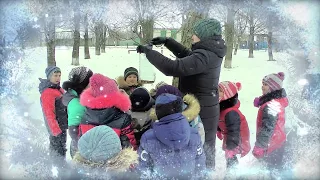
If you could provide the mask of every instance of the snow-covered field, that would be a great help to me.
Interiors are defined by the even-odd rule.
[[[15,67],[14,71],[20,83],[17,83],[15,87],[23,99],[17,100],[10,100],[11,97],[5,97],[1,102],[1,132],[9,130],[9,127],[13,127],[11,131],[19,131],[19,128],[23,128],[25,123],[37,124],[37,130],[40,131],[38,138],[31,141],[41,144],[48,143],[39,100],[38,83],[39,85],[39,77],[45,78],[44,71],[46,67],[46,49],[42,47],[31,49],[25,50],[25,57],[21,60],[21,64],[19,68]],[[239,98],[241,102],[241,110],[246,117],[249,125],[251,136],[251,146],[254,147],[255,137],[255,126],[257,111],[258,109],[253,106],[253,99],[261,94],[261,80],[265,75],[282,71],[286,73],[286,69],[281,66],[275,61],[268,61],[267,51],[254,51],[254,58],[248,59],[248,51],[244,50],[239,50],[237,55],[233,57],[233,69],[222,69],[220,80],[237,81],[242,83],[242,89],[239,93]],[[138,67],[139,59],[139,55],[133,51],[128,54],[128,49],[124,48],[107,48],[105,53],[98,56],[94,55],[94,48],[90,49],[91,59],[87,60],[83,59],[83,49],[80,49],[80,65],[89,67],[94,72],[103,74],[113,78],[123,74],[124,69],[131,66]],[[8,178],[18,178],[24,172],[23,167],[16,165],[11,165],[10,158],[10,152],[12,145],[8,138],[9,134],[1,137],[2,145],[5,153],[1,153],[1,176]],[[72,47],[57,47],[56,52],[56,59],[57,65],[62,69],[62,82],[66,80],[70,71],[74,66],[71,65],[71,61]],[[214,178],[221,179],[224,177],[225,167],[224,153],[221,149],[221,142],[218,138],[216,148],[217,149],[216,168],[217,173]],[[240,159],[239,172],[244,172],[249,168],[259,167],[259,164],[250,152],[248,155]],[[172,78],[164,75],[155,68],[156,76],[156,81],[154,85],[159,82],[164,81],[171,84]],[[30,134],[18,134],[28,140]],[[164,54],[170,57],[169,50],[164,50]],[[151,89],[153,85],[147,85],[146,88]],[[67,159],[70,160],[69,151]],[[68,138],[68,145],[70,142],[70,138]],[[309,179],[307,176],[303,179]],[[32,146],[29,150],[32,151]],[[319,170],[316,174],[319,175]],[[253,172],[258,174],[260,172]],[[277,54],[275,56],[277,60]]]

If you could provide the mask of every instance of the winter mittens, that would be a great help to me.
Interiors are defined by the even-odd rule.
[[[255,146],[252,152],[254,156],[258,159],[263,158],[265,154],[265,150],[263,148]]]
[[[167,38],[165,37],[155,37],[157,38],[153,38],[151,41],[151,44],[156,45],[161,45],[166,43],[167,42]]]
[[[146,44],[148,45],[139,45],[136,50],[138,54],[139,53],[146,53],[146,51],[151,50],[152,50],[152,45],[150,44]]]

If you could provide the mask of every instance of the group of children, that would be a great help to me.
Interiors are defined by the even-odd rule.
[[[205,169],[205,156],[203,149],[205,134],[204,128],[199,116],[200,105],[196,97],[191,94],[182,94],[177,88],[162,82],[149,92],[143,86],[139,78],[138,70],[132,67],[127,68],[123,75],[115,80],[101,74],[95,73],[85,67],[77,67],[71,70],[67,81],[63,83],[61,89],[60,84],[61,70],[57,67],[48,67],[45,72],[48,79],[42,79],[39,88],[41,94],[40,98],[46,124],[50,134],[50,151],[65,159],[66,153],[66,129],[68,129],[71,140],[70,154],[75,162],[94,165],[99,164],[110,169],[137,172],[142,175],[153,176],[179,177],[189,179],[200,177]],[[285,91],[282,87],[284,73],[266,75],[262,81],[262,96],[254,99],[254,106],[258,107],[256,142],[252,152],[255,157],[266,162],[269,170],[281,169],[286,137],[284,128],[285,118],[285,108],[288,104]],[[228,81],[219,82],[220,114],[217,136],[223,143],[222,147],[224,151],[228,170],[238,163],[237,155],[246,156],[251,149],[249,128],[245,117],[239,109],[240,105],[238,94],[241,88],[241,84]]]

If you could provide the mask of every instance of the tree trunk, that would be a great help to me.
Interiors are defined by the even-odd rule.
[[[254,56],[253,57],[254,43],[254,20],[253,13],[251,10],[250,14],[249,25],[249,32],[250,30],[249,39],[249,58],[253,58]]]
[[[46,32],[46,37],[47,55],[47,65],[50,66],[56,66],[55,55],[55,19],[52,14],[49,14],[49,15],[46,20],[46,28],[45,26]]]
[[[80,10],[78,5],[75,5],[74,10],[74,40],[72,56],[72,61],[71,65],[79,66],[79,55],[80,37]]]
[[[84,18],[85,33],[84,36],[84,59],[90,59],[89,44],[88,28],[88,15],[86,14]]]
[[[224,67],[227,68],[232,68],[232,59],[233,45],[234,39],[233,41],[234,35],[234,22],[235,14],[233,10],[234,9],[228,8],[227,17],[227,21],[225,29],[226,35],[226,42],[227,50],[225,58]]]
[[[268,33],[268,38],[267,36],[268,40],[267,39],[268,43],[268,51],[269,61],[274,61],[273,57],[272,46],[272,33],[270,30]]]
[[[237,51],[238,51],[241,40],[240,36],[238,36],[237,39],[236,45],[235,46],[234,55],[237,55]]]
[[[201,19],[204,18],[204,15],[196,12],[189,12],[185,21],[185,22],[182,27],[181,44],[187,48],[191,48],[192,43],[193,27],[196,22]],[[179,77],[173,77],[172,84],[173,86],[178,88],[179,84]]]
[[[107,29],[106,25],[105,25],[101,23],[101,38],[102,36],[101,41],[101,53],[105,53],[106,41],[106,37]]]
[[[96,41],[95,42],[95,55],[99,55],[101,54],[100,51],[100,44],[101,46],[100,40],[101,36],[99,35],[101,35],[100,30],[100,25],[97,23],[96,22],[94,29]]]
[[[152,40],[153,36],[154,23],[154,19],[152,18],[147,18],[149,19],[140,20],[140,24],[142,29],[142,32],[140,32],[140,44],[144,45],[149,43]]]

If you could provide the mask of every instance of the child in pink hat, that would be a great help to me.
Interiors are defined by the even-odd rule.
[[[274,170],[281,171],[283,168],[283,158],[285,146],[286,137],[285,128],[285,109],[288,105],[288,100],[286,96],[286,92],[283,87],[283,81],[285,77],[283,72],[272,74],[265,76],[262,80],[262,96],[254,99],[254,105],[259,108],[257,118],[257,123],[256,140],[254,148],[252,154],[258,159],[260,159],[266,163],[268,170],[274,172]]]
[[[220,115],[217,134],[218,138],[224,142],[222,147],[225,152],[225,156],[227,163],[227,169],[231,168],[238,163],[237,154],[241,154],[241,157],[245,156],[249,152],[251,148],[249,138],[250,140],[250,135],[248,125],[246,118],[239,109],[240,105],[240,101],[238,99],[238,93],[241,89],[241,83],[235,83],[228,81],[219,82]]]

